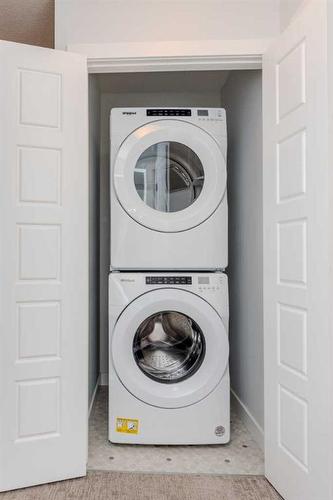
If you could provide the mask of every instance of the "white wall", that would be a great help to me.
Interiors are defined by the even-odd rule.
[[[264,381],[263,358],[263,292],[262,288],[263,278],[262,271],[263,261],[262,206],[262,136],[261,71],[233,71],[222,90],[222,104],[226,107],[228,130],[228,187],[229,209],[229,265],[228,269],[230,292],[230,360],[231,384],[234,392],[261,428],[264,424]]]
[[[56,0],[55,31],[55,48],[65,49],[68,44],[78,43],[133,42],[140,41],[195,40],[233,39],[260,38],[269,38],[275,36],[279,31],[279,0]]]
[[[301,7],[305,2],[305,0],[280,0],[279,5],[280,26],[280,30],[282,31],[287,27],[294,16]]]
[[[99,158],[100,138],[100,105],[99,82],[95,77],[89,77],[89,395],[89,402],[90,402],[99,374],[99,271],[99,174],[100,162]]]
[[[206,79],[204,73],[191,72],[185,73],[173,73],[148,74],[106,75],[101,76],[100,86],[103,91],[101,97],[101,173],[100,220],[100,284],[101,288],[100,323],[100,368],[103,381],[108,370],[108,276],[110,263],[109,254],[110,245],[109,216],[109,119],[111,107],[140,106],[206,106],[219,107],[221,103],[221,96],[220,89],[227,75],[223,72],[206,72]]]

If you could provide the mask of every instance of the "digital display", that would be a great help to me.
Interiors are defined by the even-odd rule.
[[[197,115],[200,116],[208,116],[208,110],[197,110]]]
[[[209,285],[209,277],[205,276],[200,276],[202,277],[198,277],[198,284],[203,285]]]
[[[155,285],[159,284],[168,285],[173,285],[177,284],[184,285],[191,285],[192,283],[192,277],[188,276],[150,276],[146,277],[146,284],[149,285]]]

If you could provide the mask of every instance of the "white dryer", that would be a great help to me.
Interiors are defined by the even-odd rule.
[[[226,268],[228,263],[227,190],[226,157],[227,143],[225,110],[219,108],[201,109],[193,108],[114,108],[111,112],[110,122],[111,140],[111,269],[120,270],[148,269],[189,270],[195,269],[214,270]]]
[[[109,440],[115,443],[170,444],[216,444],[228,442],[230,438],[229,373],[228,357],[229,353],[228,332],[228,287],[226,274],[218,273],[163,273],[111,273],[109,280],[109,371]]]

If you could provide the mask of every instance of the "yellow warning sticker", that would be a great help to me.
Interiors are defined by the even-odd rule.
[[[139,421],[138,419],[118,418],[120,417],[116,418],[116,431],[121,433],[134,434],[138,434],[139,428]]]

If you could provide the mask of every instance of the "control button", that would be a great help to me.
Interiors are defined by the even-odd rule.
[[[149,116],[190,116],[193,114],[192,113],[191,109],[147,109],[146,111],[146,115]]]
[[[172,285],[178,284],[179,285],[192,285],[192,277],[190,276],[150,276],[145,278],[145,283],[151,285],[163,284]]]

